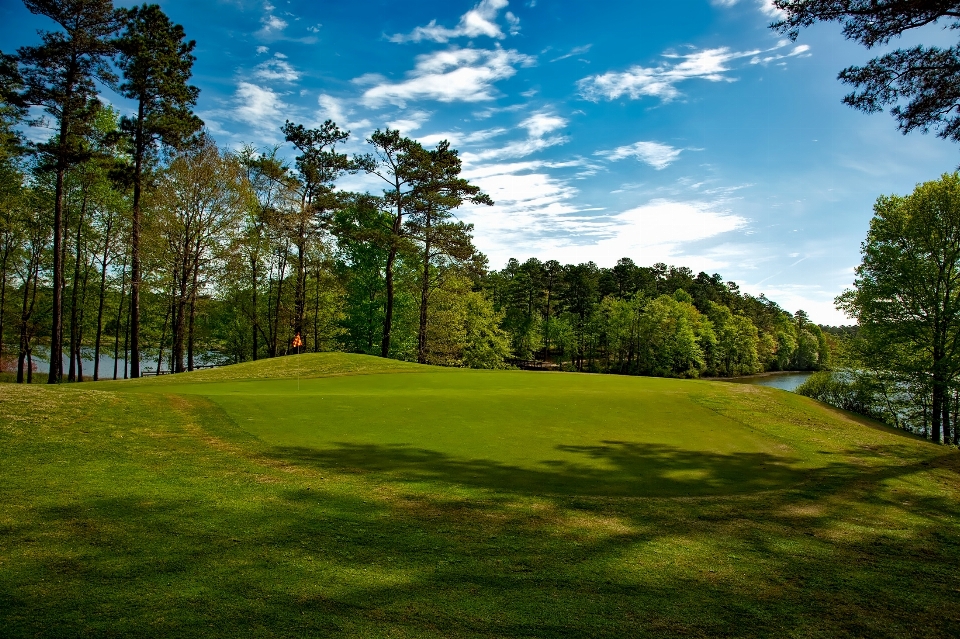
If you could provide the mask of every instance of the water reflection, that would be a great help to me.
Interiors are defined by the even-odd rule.
[[[792,392],[812,375],[812,372],[792,372],[788,373],[781,373],[743,377],[730,380],[739,383],[745,383],[772,387]]]

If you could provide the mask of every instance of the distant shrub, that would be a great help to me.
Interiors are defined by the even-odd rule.
[[[847,372],[820,371],[812,374],[795,392],[842,409],[878,419],[883,419],[881,389],[878,384],[868,377]]]

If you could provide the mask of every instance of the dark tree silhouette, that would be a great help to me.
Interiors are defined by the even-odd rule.
[[[870,60],[865,66],[850,66],[839,73],[839,80],[856,88],[853,92],[844,97],[843,102],[863,112],[878,112],[888,105],[902,132],[935,130],[939,137],[960,142],[960,46],[944,48],[919,46],[908,49],[899,49]],[[775,0],[774,5],[786,13],[784,18],[772,24],[771,28],[794,39],[798,36],[799,30],[819,22],[836,22],[842,24],[844,36],[869,48],[886,44],[909,30],[940,23],[947,29],[960,29],[960,3],[955,0]]]

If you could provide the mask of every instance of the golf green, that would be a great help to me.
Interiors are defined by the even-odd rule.
[[[222,408],[233,421],[271,447],[276,455],[318,465],[386,472],[399,479],[420,480],[455,474],[462,483],[529,492],[634,496],[727,494],[789,485],[800,478],[801,458],[781,440],[717,412],[702,400],[726,396],[731,387],[708,382],[513,371],[434,370],[417,374],[388,374],[318,378],[165,385],[163,393],[201,395]]]
[[[0,633],[7,637],[358,637],[490,638],[755,637],[960,637],[960,456],[956,451],[781,390],[718,382],[535,372],[442,369],[358,355],[329,353],[280,358],[160,378],[55,387],[0,384]]]

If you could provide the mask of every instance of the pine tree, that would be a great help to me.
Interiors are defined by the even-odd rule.
[[[119,64],[124,81],[119,88],[121,94],[137,102],[137,115],[122,120],[121,127],[130,138],[133,153],[132,180],[133,189],[131,247],[131,314],[130,325],[131,377],[140,377],[140,288],[141,284],[140,241],[142,219],[141,206],[145,173],[159,143],[175,147],[181,145],[202,127],[203,123],[192,111],[200,90],[188,83],[195,58],[192,54],[196,42],[187,42],[181,25],[173,24],[158,5],[144,5],[123,11],[126,29],[116,44],[120,52]]]
[[[82,142],[99,108],[96,83],[112,84],[116,78],[107,64],[115,51],[112,39],[119,26],[118,16],[110,0],[23,0],[30,13],[47,16],[64,30],[59,32],[41,32],[42,45],[18,49],[17,59],[24,87],[22,98],[25,103],[43,107],[57,122],[57,135],[39,146],[46,166],[55,172],[54,222],[53,227],[53,297],[49,383],[58,383],[62,374],[63,331],[62,300],[64,276],[62,258],[64,195],[64,176],[70,167],[84,160],[88,151]]]

